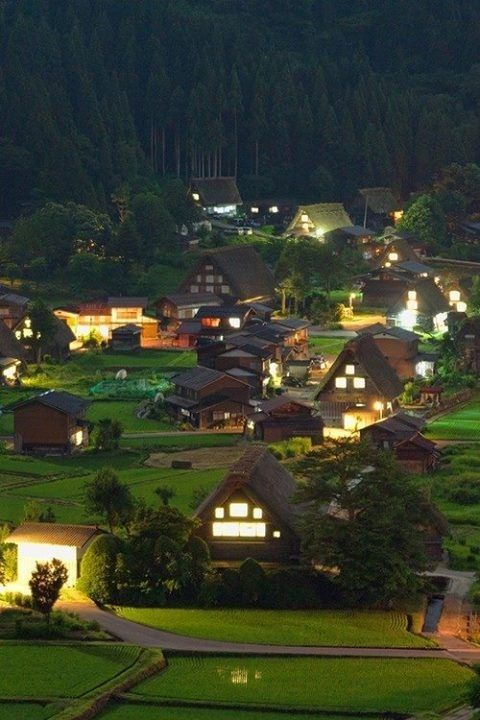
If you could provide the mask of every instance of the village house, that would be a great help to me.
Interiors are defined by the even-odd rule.
[[[361,200],[364,226],[368,223],[376,229],[381,229],[389,224],[394,224],[399,221],[403,214],[401,204],[394,194],[391,188],[387,187],[360,188],[359,193]]]
[[[0,319],[0,384],[12,385],[17,382],[26,358],[26,352],[24,347],[4,321]]]
[[[89,437],[89,425],[85,417],[89,402],[68,392],[51,390],[17,403],[12,407],[14,419],[14,447],[16,452],[59,453],[68,454],[87,446]]]
[[[325,240],[333,245],[337,249],[341,251],[347,248],[358,250],[362,253],[362,258],[372,263],[379,256],[383,249],[383,245],[376,237],[376,231],[370,229],[359,225],[353,225],[340,228],[330,231],[325,234]]]
[[[165,405],[167,410],[177,422],[187,422],[193,427],[200,430],[212,428],[231,427],[242,428],[245,418],[254,410],[250,403],[252,391],[251,385],[243,379],[236,377],[231,374],[204,367],[196,367],[174,376],[172,380],[174,387],[172,394],[165,399]]]
[[[387,268],[393,266],[397,269],[402,268],[415,274],[416,275],[426,277],[435,275],[434,270],[427,265],[423,263],[423,259],[417,254],[412,246],[404,239],[404,238],[396,236],[392,238],[385,246],[378,259],[377,267],[383,267]]]
[[[383,234],[383,243],[388,246],[391,243],[395,241],[402,241],[408,244],[421,262],[427,257],[427,245],[411,232],[404,229],[400,230],[396,228],[386,228]]]
[[[122,352],[128,352],[138,350],[141,348],[141,338],[142,332],[140,326],[133,324],[127,324],[112,329],[110,345],[113,351]]]
[[[300,205],[297,210],[292,220],[285,231],[285,235],[308,236],[316,237],[323,240],[326,233],[342,228],[351,227],[353,224],[349,216],[342,203],[319,203],[311,205]]]
[[[410,472],[421,474],[434,471],[438,466],[440,456],[435,444],[420,433],[426,424],[424,419],[410,415],[404,412],[399,412],[385,419],[361,429],[360,434],[361,439],[369,439],[372,444],[379,449],[392,451],[402,466]]]
[[[480,317],[476,316],[470,317],[464,316],[459,318],[455,326],[452,330],[453,340],[464,371],[472,373],[476,375],[480,375]]]
[[[298,511],[292,500],[298,486],[292,476],[273,456],[264,446],[252,445],[230,469],[220,483],[195,511],[195,518],[202,522],[196,534],[208,544],[212,559],[218,563],[239,563],[248,558],[267,563],[287,563],[298,562],[300,547],[300,538],[296,528]]]
[[[212,293],[173,293],[159,299],[155,304],[157,317],[159,320],[161,329],[167,330],[176,330],[182,321],[187,320],[192,320],[196,315],[200,307],[217,307],[223,304],[222,299]]]
[[[56,317],[66,323],[72,331],[77,341],[83,341],[93,332],[99,336],[103,342],[108,343],[112,337],[112,331],[127,324],[137,325],[141,330],[141,341],[143,346],[156,339],[158,332],[158,321],[144,314],[148,303],[147,297],[109,297],[104,299],[82,303],[76,306],[63,307],[54,310]]]
[[[192,178],[190,182],[190,194],[193,201],[196,205],[202,208],[203,212],[209,215],[234,216],[237,212],[239,206],[242,205],[242,200],[234,177],[215,177],[213,178]]]
[[[0,295],[0,319],[11,329],[15,328],[22,319],[26,315],[29,302],[30,302],[29,298],[10,292],[6,292],[1,294]]]
[[[419,347],[420,337],[414,332],[398,327],[388,327],[378,323],[359,330],[358,335],[370,335],[385,358],[394,369],[401,379],[406,379],[416,377],[426,377],[433,374],[435,362],[439,355],[432,353],[419,353]]]
[[[204,293],[213,294],[226,299],[230,302],[252,303],[257,302],[267,302],[275,296],[274,277],[254,248],[248,245],[233,245],[205,251],[199,258],[181,285],[179,293]]]
[[[225,372],[230,372],[234,369],[241,369],[246,371],[256,378],[255,383],[256,390],[254,394],[261,396],[270,382],[279,385],[282,374],[281,352],[278,348],[265,341],[246,335],[236,335],[223,341],[206,343],[200,343],[197,347],[197,364]]]
[[[409,282],[398,299],[388,309],[386,315],[388,325],[401,327],[412,331],[414,327],[419,326],[425,331],[445,332],[447,328],[447,316],[451,308],[447,300],[436,283],[431,278],[422,278],[418,280]]]
[[[52,314],[54,331],[52,337],[44,340],[42,343],[41,348],[43,355],[48,354],[60,361],[64,361],[70,357],[71,351],[75,346],[75,337],[70,327],[62,320]],[[26,360],[30,362],[34,362],[38,361],[37,352],[33,342],[33,333],[31,320],[27,313],[14,327],[13,332],[15,337],[24,347]]]
[[[306,437],[311,439],[313,445],[321,444],[323,440],[323,431],[324,423],[322,418],[315,412],[313,408],[305,403],[292,399],[287,395],[283,395],[258,403],[253,414],[247,420],[245,426],[245,436],[254,440],[270,443],[286,440],[295,437]]]
[[[27,522],[19,526],[6,538],[6,542],[17,546],[17,580],[19,584],[27,586],[32,574],[36,568],[36,563],[43,563],[50,562],[54,559],[60,560],[66,567],[68,574],[66,587],[74,587],[80,575],[80,567],[81,559],[91,544],[103,531],[96,526],[38,522]]]
[[[320,385],[315,397],[316,405],[327,427],[335,428],[353,432],[391,414],[398,408],[398,398],[402,392],[403,386],[397,374],[385,358],[370,335],[363,335],[348,342],[327,373]]]

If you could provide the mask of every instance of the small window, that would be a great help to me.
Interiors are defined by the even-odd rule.
[[[253,518],[256,519],[262,519],[263,515],[263,511],[261,508],[255,507],[253,510]]]
[[[460,292],[456,290],[452,290],[449,294],[450,300],[452,302],[456,302],[460,301]]]
[[[230,503],[229,509],[229,513],[231,517],[238,517],[242,518],[248,516],[248,503]]]
[[[353,380],[354,388],[357,389],[364,389],[365,387],[365,378],[361,377],[355,377]]]
[[[277,539],[281,537],[281,532],[278,530],[274,530],[273,533],[273,537]]]
[[[222,507],[219,507],[215,508],[215,518],[218,519],[223,519],[224,517],[224,508]]]
[[[339,389],[346,389],[347,387],[347,381],[346,377],[337,377],[335,380],[335,387]]]
[[[303,213],[301,216],[301,222],[304,223],[308,223],[309,219],[308,214]]]
[[[347,364],[345,368],[345,373],[348,375],[354,375],[355,373],[355,366],[351,364]]]
[[[198,285],[191,285],[190,288],[190,292],[193,293],[198,293],[199,291]]]
[[[398,253],[394,252],[390,252],[388,256],[388,259],[393,262],[399,261],[398,260]]]
[[[408,293],[408,300],[416,300],[417,296],[417,294],[415,290],[409,290]]]
[[[195,192],[193,192],[192,195],[193,200],[197,202],[198,202],[200,198],[199,193]]]

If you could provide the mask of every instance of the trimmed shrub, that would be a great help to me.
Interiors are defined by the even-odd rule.
[[[98,604],[105,604],[116,600],[115,571],[117,554],[121,551],[122,545],[121,541],[114,536],[105,534],[97,537],[90,546],[82,559],[80,577],[76,586]]]
[[[241,591],[241,598],[242,606],[252,607],[258,605],[260,598],[265,591],[266,583],[266,576],[265,572],[258,562],[252,558],[248,558],[240,565],[239,572]]]

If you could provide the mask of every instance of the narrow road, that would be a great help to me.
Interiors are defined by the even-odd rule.
[[[267,645],[261,644],[226,642],[189,637],[155,629],[118,617],[111,613],[102,610],[89,601],[62,601],[55,606],[59,609],[76,613],[86,620],[96,621],[108,632],[117,638],[127,643],[147,647],[189,652],[250,654],[269,655],[318,656],[398,658],[441,658],[470,663],[480,662],[480,647],[476,648],[454,638],[445,637],[443,647],[427,649],[405,648],[373,648]]]

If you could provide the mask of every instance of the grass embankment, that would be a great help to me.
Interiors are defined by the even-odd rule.
[[[280,610],[254,610],[218,609],[212,610],[145,608],[117,608],[118,614],[127,619],[159,629],[189,636],[225,641],[285,645],[377,647],[427,647],[432,644],[427,640],[407,631],[407,616],[399,612],[378,611],[364,612],[359,611],[301,610],[290,611]]]
[[[445,414],[430,423],[427,428],[426,434],[433,440],[475,441],[480,441],[480,396],[476,395],[470,402],[463,406]]]
[[[86,452],[75,457],[42,459],[22,456],[0,455],[0,522],[18,522],[23,518],[25,505],[32,499],[51,506],[58,522],[93,522],[97,519],[86,515],[83,505],[84,486],[100,467],[114,467],[122,481],[128,484],[134,496],[149,503],[158,504],[158,499],[154,491],[159,485],[169,485],[176,491],[171,503],[184,512],[190,512],[194,490],[200,487],[211,490],[225,474],[225,469],[215,468],[215,445],[220,446],[223,442],[232,443],[232,437],[219,435],[212,438],[208,436],[171,439],[180,446],[187,447],[190,439],[197,445],[211,446],[212,456],[212,469],[197,470],[193,469],[185,470],[166,468],[148,468],[143,463],[150,452],[170,450],[165,441],[169,438],[162,438],[157,446],[153,440],[148,441],[149,450],[134,449],[108,453]]]
[[[462,700],[473,674],[471,670],[450,661],[431,659],[314,658],[171,656],[165,671],[134,688],[135,695],[154,698],[218,702],[236,704],[291,707],[296,709],[309,708],[328,711],[417,713],[424,711],[441,711]]]

